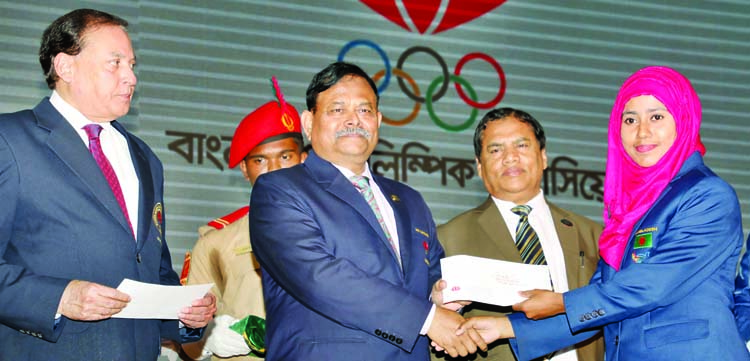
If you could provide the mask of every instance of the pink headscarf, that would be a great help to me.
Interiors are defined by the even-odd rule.
[[[671,68],[651,66],[637,71],[624,82],[617,96],[610,116],[608,138],[608,151],[605,180],[603,217],[605,226],[599,241],[600,254],[607,264],[619,271],[622,258],[636,223],[651,207],[688,158],[697,151],[705,155],[705,148],[700,140],[701,106],[699,98],[687,78]],[[664,105],[675,120],[676,130],[676,139],[672,146],[657,163],[649,167],[641,167],[631,159],[624,149],[621,138],[622,113],[625,105],[630,99],[642,95],[652,95]]]

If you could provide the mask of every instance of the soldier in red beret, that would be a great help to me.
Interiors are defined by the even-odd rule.
[[[252,353],[239,333],[229,329],[230,325],[249,315],[265,318],[260,267],[252,251],[250,243],[248,213],[249,207],[245,206],[225,216],[213,220],[199,229],[199,238],[190,256],[187,284],[197,284],[214,283],[213,293],[217,296],[217,317],[202,341],[182,346],[187,355],[195,359],[206,359],[212,355],[214,359],[238,356],[231,360],[258,360],[260,356]],[[229,167],[234,168],[239,164],[244,177],[252,184],[262,174],[301,163],[305,159],[299,114],[293,106],[285,102],[274,77],[273,81],[278,100],[267,103],[250,113],[241,121],[234,134],[230,148]]]

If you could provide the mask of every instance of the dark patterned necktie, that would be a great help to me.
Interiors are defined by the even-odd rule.
[[[531,207],[527,205],[520,205],[512,208],[512,212],[520,216],[519,222],[516,228],[516,245],[519,250],[523,262],[527,264],[546,265],[545,257],[537,234],[528,222],[528,215],[531,211]]]
[[[131,229],[131,233],[133,231],[123,193],[119,182],[115,172],[102,150],[99,135],[103,128],[97,124],[89,124],[83,127],[89,138],[89,150],[107,180],[112,191]]]

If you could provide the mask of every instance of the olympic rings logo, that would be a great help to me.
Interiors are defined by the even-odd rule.
[[[378,87],[378,93],[382,94],[388,88],[392,77],[396,77],[400,89],[406,96],[415,101],[412,111],[405,118],[397,120],[389,118],[383,115],[383,122],[396,126],[403,126],[413,121],[419,113],[422,104],[425,104],[430,117],[436,125],[446,130],[457,132],[469,128],[475,121],[478,114],[478,109],[489,109],[500,103],[505,94],[506,88],[506,81],[505,74],[501,66],[495,59],[484,53],[475,52],[464,55],[456,64],[453,74],[450,74],[445,60],[433,49],[425,46],[413,46],[404,51],[399,57],[395,68],[391,67],[390,61],[383,49],[377,44],[368,40],[352,40],[339,50],[338,61],[343,61],[346,54],[355,47],[362,46],[371,48],[378,53],[384,63],[384,68],[371,77],[377,83],[382,78],[382,82]],[[491,65],[499,77],[500,85],[496,96],[491,100],[484,102],[479,102],[475,91],[468,81],[461,77],[461,72],[464,66],[472,60],[483,60]],[[435,59],[441,68],[441,74],[434,79],[427,88],[426,94],[422,96],[419,87],[412,77],[402,69],[409,56],[419,52],[428,54]],[[456,91],[465,104],[473,108],[468,119],[462,123],[455,125],[446,123],[435,113],[434,104],[446,94],[451,80],[455,85]]]

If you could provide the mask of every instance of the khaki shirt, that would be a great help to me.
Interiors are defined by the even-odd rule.
[[[193,249],[191,259],[187,285],[196,284],[215,283],[212,292],[217,296],[217,315],[228,314],[235,318],[240,319],[250,314],[265,318],[260,266],[252,252],[249,233],[249,217],[246,215],[221,229],[216,229],[209,226],[202,226],[199,230],[200,236]],[[187,353],[194,357],[200,355],[206,336],[202,341],[191,344],[182,345]],[[213,355],[212,360],[259,360],[259,358],[246,356],[231,358],[219,358]]]

